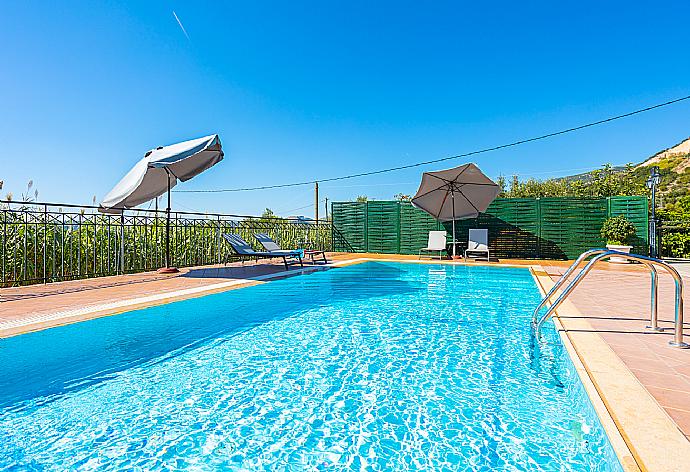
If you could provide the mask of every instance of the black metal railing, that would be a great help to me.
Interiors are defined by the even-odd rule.
[[[39,202],[16,202],[0,200],[0,286],[4,287],[69,280],[154,270],[165,264],[165,211],[129,210],[122,215],[98,214],[97,207]],[[333,240],[342,240],[342,235],[327,221],[313,222],[296,219],[272,218],[241,215],[182,212],[171,212],[171,261],[173,266],[184,267],[222,263],[228,258],[233,261],[232,250],[222,239],[221,233],[237,233],[252,245],[256,244],[253,233],[267,233],[283,248],[304,247],[330,251],[334,247]]]

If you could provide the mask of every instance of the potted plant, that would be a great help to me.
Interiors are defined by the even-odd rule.
[[[636,228],[624,215],[617,216],[608,218],[603,224],[600,233],[607,243],[606,246],[608,249],[626,253],[630,253],[632,246],[628,245],[629,241],[636,234]],[[608,261],[618,263],[628,263],[627,259],[613,256]]]

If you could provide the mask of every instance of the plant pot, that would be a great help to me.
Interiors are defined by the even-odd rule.
[[[626,245],[622,245],[606,244],[607,249],[625,253],[630,253],[632,246]],[[608,259],[609,262],[614,263],[628,263],[631,262],[627,259],[615,256],[613,256]]]

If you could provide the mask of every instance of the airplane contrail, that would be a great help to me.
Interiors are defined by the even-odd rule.
[[[191,39],[184,27],[181,21],[177,15],[176,14],[174,10],[172,12],[177,22],[187,39],[191,41]]]

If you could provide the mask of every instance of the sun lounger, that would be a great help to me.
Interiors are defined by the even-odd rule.
[[[284,251],[271,237],[264,233],[258,233],[254,235],[258,242],[270,253]],[[303,252],[304,256],[308,256],[311,258],[312,264],[316,263],[315,256],[322,256],[324,265],[328,263],[326,256],[325,251],[321,250],[315,250],[306,249],[297,251]]]
[[[488,262],[490,259],[490,251],[488,245],[488,229],[469,229],[468,246],[464,253],[464,257],[466,260],[469,254],[485,254]]]
[[[419,250],[419,260],[424,255],[431,258],[436,256],[428,253],[437,252],[440,260],[442,257],[442,252],[447,251],[446,244],[447,243],[446,238],[446,231],[429,231],[428,242],[427,247]]]
[[[231,234],[223,233],[222,236],[227,243],[229,243],[236,255],[244,259],[249,258],[249,259],[253,258],[258,259],[262,258],[266,259],[271,258],[282,258],[286,269],[288,269],[289,264],[299,263],[303,267],[302,255],[301,251],[270,251],[262,252],[253,250],[250,245],[239,236],[235,234]],[[227,265],[227,257],[225,262]]]

